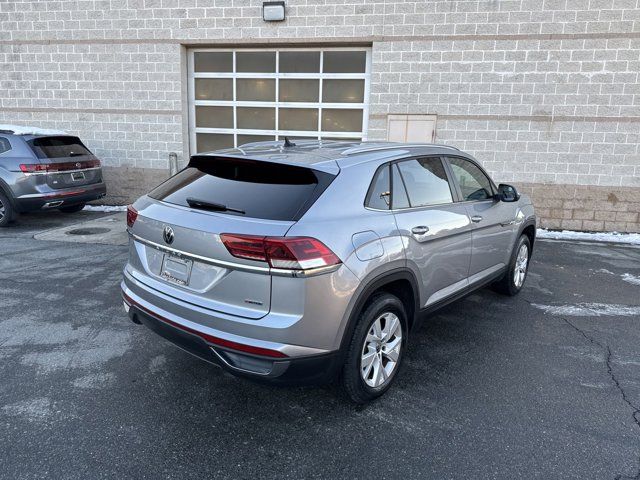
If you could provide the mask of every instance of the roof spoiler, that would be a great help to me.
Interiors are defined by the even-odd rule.
[[[331,159],[324,161],[310,163],[306,163],[299,161],[291,160],[289,155],[272,154],[251,156],[240,153],[236,154],[230,153],[225,153],[215,154],[215,151],[210,154],[197,154],[190,157],[188,167],[196,167],[197,162],[214,162],[218,159],[251,162],[261,162],[270,163],[314,170],[331,174],[336,175],[341,171],[335,160]],[[297,158],[304,158],[304,155],[301,155]],[[295,158],[296,154],[291,156]]]

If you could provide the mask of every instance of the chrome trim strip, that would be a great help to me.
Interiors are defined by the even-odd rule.
[[[238,270],[243,270],[258,273],[269,274],[269,267],[263,267],[240,264],[216,259],[186,252],[162,245],[149,240],[144,239],[132,233],[128,228],[127,230],[129,234],[135,241],[167,253],[177,256],[191,259],[217,266],[225,267]]]
[[[456,201],[438,204],[432,204],[413,207],[409,207],[397,209],[378,209],[371,207],[365,205],[364,208],[371,211],[380,212],[389,212],[394,213],[396,212],[401,213],[407,211],[412,211],[422,209],[437,207],[444,207],[452,205],[457,205],[476,204],[482,202],[495,202],[495,199],[491,198],[487,199],[478,200],[460,201]]]
[[[426,205],[396,209],[379,209],[367,206],[364,206],[365,209],[372,211],[386,213],[401,213],[407,211],[412,211],[421,210],[440,207],[441,208],[453,205],[457,205],[457,202],[449,202],[447,203]]]
[[[127,228],[129,236],[140,243],[170,254],[180,257],[199,261],[213,265],[232,269],[269,275],[299,278],[304,278],[333,272],[339,269],[342,263],[333,265],[304,270],[296,270],[254,266],[225,261],[186,252],[162,245],[149,240],[144,239],[134,234]]]
[[[472,285],[486,277],[487,277],[497,272],[506,266],[505,264],[501,262],[474,274],[468,277],[468,281],[469,285]]]
[[[86,172],[88,171],[101,170],[102,167],[92,167],[90,168],[80,169],[51,172],[22,172],[25,176],[44,175],[52,175],[70,173]]]
[[[67,196],[72,197],[78,195],[83,195],[89,193],[93,193],[94,189],[92,188],[98,185],[103,185],[102,181],[100,183],[94,183],[96,184],[79,185],[75,188],[61,189],[60,190],[46,193],[31,194],[27,194],[16,197],[18,199],[43,198],[50,198],[55,199],[60,198],[65,199],[63,198]],[[82,191],[78,191],[78,189],[82,189]]]
[[[73,193],[78,195],[86,193],[85,191],[77,192],[73,190],[69,193],[65,194],[65,190],[60,190],[61,193],[53,192],[38,194],[28,194],[17,197],[19,199],[42,198],[50,198],[54,199],[58,198],[62,198],[66,196],[74,196]]]
[[[298,278],[306,278],[328,273],[331,273],[338,270],[343,263],[339,263],[339,264],[321,267],[305,270],[294,270],[280,269],[272,268],[270,271],[272,275],[293,277]]]
[[[427,307],[456,293],[462,290],[468,286],[469,282],[469,278],[465,278],[461,280],[456,282],[433,293],[427,300],[427,301],[423,307]]]

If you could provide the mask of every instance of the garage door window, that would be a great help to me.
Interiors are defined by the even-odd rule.
[[[335,49],[224,50],[214,49],[194,49],[189,52],[189,84],[190,136],[192,153],[238,146],[255,141],[279,140],[286,136],[293,140],[297,138],[330,139],[366,139],[369,94],[370,50],[365,48],[340,48]]]

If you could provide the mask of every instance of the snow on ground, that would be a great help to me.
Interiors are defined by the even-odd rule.
[[[85,211],[102,212],[123,212],[127,210],[127,206],[115,206],[97,205],[99,206],[91,205],[86,205],[83,210]]]
[[[633,306],[612,304],[594,303],[585,303],[562,305],[546,305],[533,303],[532,306],[552,315],[565,316],[599,317],[602,316],[636,316],[640,315],[640,306]]]
[[[564,231],[553,231],[542,229],[537,229],[537,238],[545,239],[566,240],[601,242],[640,245],[640,233],[599,232],[594,233],[563,230]]]
[[[622,279],[626,282],[636,285],[640,286],[640,276],[636,276],[629,273],[625,273],[622,275]]]

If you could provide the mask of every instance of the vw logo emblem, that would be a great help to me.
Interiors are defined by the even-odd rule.
[[[168,244],[172,244],[174,240],[174,231],[171,227],[167,226],[165,226],[163,232],[163,237],[166,243]]]
[[[82,165],[81,163],[76,163],[75,166],[76,168],[80,169]]]

